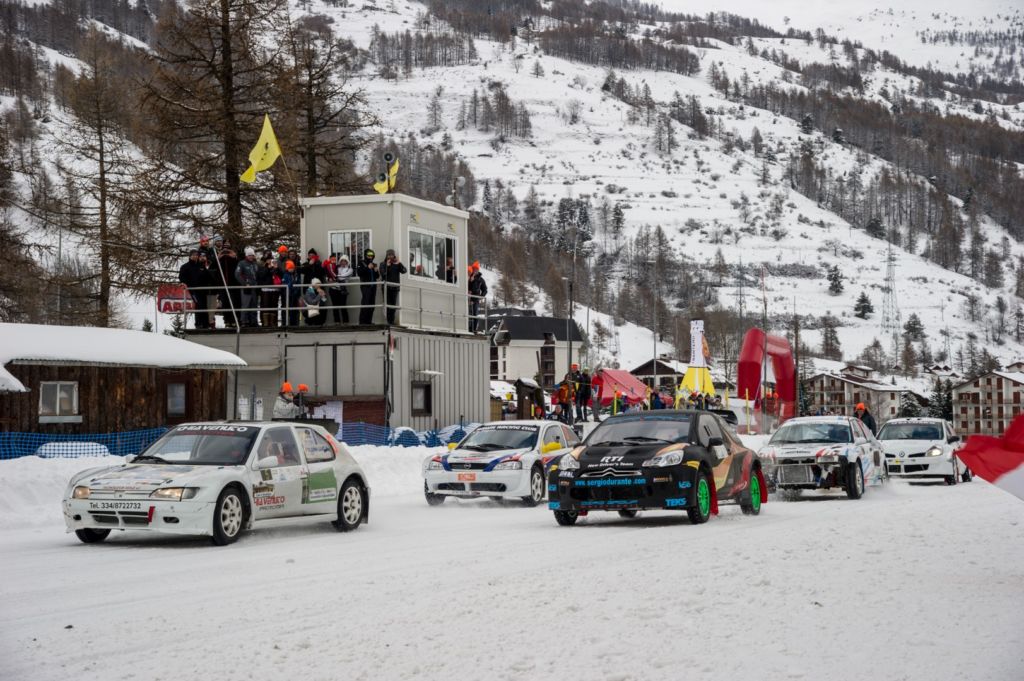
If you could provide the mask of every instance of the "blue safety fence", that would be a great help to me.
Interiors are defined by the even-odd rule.
[[[42,458],[71,458],[113,455],[121,456],[139,454],[167,431],[166,427],[153,429],[97,434],[54,434],[11,432],[0,432],[0,459],[11,459],[27,456],[38,456]],[[452,425],[438,430],[416,431],[406,427],[391,428],[360,422],[350,422],[342,424],[338,433],[339,439],[350,445],[402,446],[444,446],[451,442],[457,442],[479,424]]]
[[[14,432],[0,432],[0,459],[9,459],[33,455],[45,458],[75,458],[87,456],[124,455],[138,454],[159,438],[168,429],[162,428],[97,434],[53,434]]]

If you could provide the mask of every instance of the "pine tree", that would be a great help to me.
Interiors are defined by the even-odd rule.
[[[612,232],[613,240],[616,245],[620,242],[624,229],[625,220],[624,213],[621,203],[616,202],[612,211]]]
[[[841,347],[837,332],[838,322],[831,314],[826,314],[821,321],[821,354],[824,358],[838,361],[842,361],[842,354]]]
[[[940,377],[936,377],[932,391],[929,397],[929,403],[927,415],[933,418],[944,418],[945,391],[943,382]]]
[[[917,313],[911,313],[904,325],[903,329],[905,337],[914,342],[922,341],[924,338],[924,327]]]
[[[149,188],[146,200],[163,210],[176,210],[206,233],[220,233],[237,246],[253,241],[266,243],[297,226],[294,187],[261,188],[255,185],[242,191],[240,176],[245,169],[252,142],[258,138],[265,112],[274,110],[273,87],[267,86],[278,76],[278,49],[273,49],[281,27],[287,25],[286,0],[222,0],[218,2],[162,3],[162,13],[154,30],[151,77],[146,80],[142,120],[147,126],[151,157],[160,160],[147,176]],[[194,210],[196,196],[203,196],[201,210]]]
[[[917,354],[913,345],[909,338],[905,336],[902,350],[900,356],[900,362],[902,366],[904,377],[910,378],[917,376]]]
[[[843,276],[838,266],[839,265],[833,265],[828,271],[827,278],[829,285],[828,290],[831,295],[838,295],[843,292],[844,288],[843,281]]]
[[[907,390],[899,394],[900,404],[897,415],[902,418],[911,418],[921,416],[922,408],[915,395]]]
[[[441,102],[441,97],[443,93],[443,86],[438,86],[435,90],[428,105],[428,117],[427,134],[432,134],[443,128],[443,110]]]
[[[141,330],[145,332],[154,332],[154,327],[153,323],[149,318],[145,318],[142,323]]]
[[[867,223],[865,230],[869,236],[879,239],[884,239],[886,236],[886,231],[881,219],[874,215]]]
[[[861,319],[868,319],[866,318],[875,311],[872,304],[865,291],[862,291],[855,304],[853,309],[854,309],[855,316]]]
[[[813,133],[814,129],[814,120],[811,114],[805,114],[801,120],[800,125],[800,129],[803,134],[809,135]]]
[[[758,128],[754,126],[751,136],[751,146],[755,155],[756,156],[760,156],[763,148],[763,138]]]
[[[539,60],[535,60],[532,70],[533,76],[537,78],[544,78],[545,72]]]

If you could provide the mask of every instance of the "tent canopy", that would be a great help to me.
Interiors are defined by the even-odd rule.
[[[602,407],[610,406],[617,390],[628,404],[636,404],[647,400],[648,388],[644,383],[627,371],[615,369],[601,369],[593,376],[592,383],[595,388],[594,400],[599,402]]]

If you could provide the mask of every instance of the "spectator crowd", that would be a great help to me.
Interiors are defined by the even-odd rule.
[[[324,260],[315,248],[308,249],[305,260],[293,248],[283,245],[258,251],[251,246],[238,253],[231,243],[219,237],[204,237],[179,269],[179,280],[186,288],[194,307],[195,328],[200,329],[218,328],[217,317],[222,328],[282,327],[340,325],[356,321],[361,325],[372,325],[380,288],[386,289],[379,298],[384,305],[384,317],[389,325],[394,324],[399,304],[401,277],[408,271],[393,248],[387,250],[383,262],[378,264],[375,252],[368,247],[354,264],[345,253],[331,253]],[[473,318],[481,312],[481,302],[488,292],[478,262],[468,267],[469,327],[470,332],[483,332],[485,324]],[[454,273],[442,273],[454,283]]]

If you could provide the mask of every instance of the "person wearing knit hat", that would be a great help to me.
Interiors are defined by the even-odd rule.
[[[238,263],[235,272],[235,278],[238,284],[245,287],[241,291],[241,318],[243,326],[254,327],[258,325],[258,318],[257,311],[259,306],[258,271],[259,267],[256,261],[256,251],[251,247],[245,247],[245,258]]]
[[[283,259],[280,273],[281,281],[285,286],[283,293],[282,307],[287,309],[282,314],[282,325],[294,327],[299,325],[299,312],[298,303],[301,289],[299,285],[294,262],[289,259]]]
[[[359,321],[360,325],[367,325],[372,324],[376,297],[377,283],[380,279],[380,274],[375,259],[375,252],[367,247],[364,252],[363,257],[356,269],[357,275],[362,282]]]
[[[388,325],[393,325],[395,321],[395,315],[398,308],[401,275],[406,274],[408,269],[402,264],[394,249],[388,249],[385,256],[385,260],[382,266],[381,278],[385,283],[386,317]]]
[[[332,305],[336,306],[336,310],[340,311],[341,323],[348,324],[349,320],[348,309],[346,309],[348,302],[349,289],[348,282],[354,277],[355,273],[349,262],[349,258],[344,253],[338,254],[337,263],[335,268],[336,286],[330,290],[330,294],[332,301]]]
[[[305,316],[306,324],[310,326],[322,326],[326,318],[326,311],[319,309],[323,306],[327,304],[328,297],[319,278],[311,278],[309,285],[303,292],[300,303],[305,309]]]
[[[302,411],[295,402],[295,398],[291,383],[286,381],[282,384],[281,389],[273,407],[273,419],[291,419],[296,418],[300,415]]]
[[[477,333],[478,328],[484,329],[486,324],[483,320],[477,319],[481,303],[486,296],[488,291],[486,283],[480,270],[479,262],[475,262],[470,267],[470,276],[468,284],[468,291],[470,295],[469,306],[470,315],[469,326],[470,333]]]
[[[855,410],[855,414],[860,421],[871,431],[873,435],[877,435],[877,424],[875,419],[863,402],[856,404]]]

